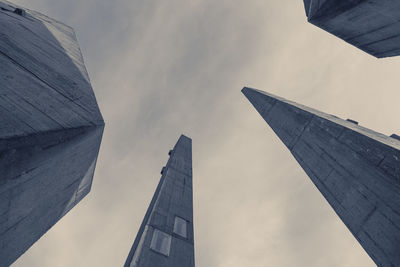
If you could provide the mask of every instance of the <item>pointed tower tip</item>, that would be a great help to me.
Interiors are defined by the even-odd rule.
[[[187,148],[192,146],[192,139],[183,134],[181,134],[181,135],[176,143],[174,147],[174,150],[178,148],[179,147],[185,147]]]
[[[257,90],[249,87],[243,87],[243,89],[241,91],[246,97],[249,101],[253,103],[252,99],[255,98],[253,97],[261,92]]]
[[[271,108],[276,102],[277,97],[263,91],[247,87],[242,88],[242,92],[249,101],[256,109],[260,114],[262,114],[267,110]]]
[[[274,95],[267,92],[252,88],[248,87],[242,87],[244,88],[240,91],[248,98],[250,97],[248,96],[261,95],[262,95],[273,98],[278,98],[279,100],[279,97]]]
[[[256,90],[248,87],[243,87],[241,91],[244,95],[246,95],[251,92],[253,91],[257,91]]]
[[[192,139],[184,134],[181,134],[180,138],[178,139],[184,139],[192,141]]]
[[[184,134],[181,134],[180,138],[181,137],[191,139],[191,138]]]

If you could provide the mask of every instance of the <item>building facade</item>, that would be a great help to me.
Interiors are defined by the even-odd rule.
[[[69,27],[40,13],[22,8],[5,1],[0,1],[0,172],[0,266],[9,266],[83,198],[87,195],[90,190],[102,137],[104,122],[94,95],[74,31]]]
[[[400,2],[389,0],[371,0],[367,1],[363,0],[303,0],[308,21],[313,24],[351,44],[364,51],[378,58],[397,56],[400,54]]]
[[[400,266],[400,143],[398,135],[387,136],[363,127],[353,120],[344,120],[264,92],[245,87],[242,91],[267,123],[289,150],[315,185],[361,245],[378,266],[383,267]]]
[[[165,167],[162,168],[160,180],[130,252],[124,266],[129,267],[194,267],[194,243],[193,220],[192,165],[192,154],[191,139],[183,135],[179,139],[174,148],[169,153],[170,157]]]

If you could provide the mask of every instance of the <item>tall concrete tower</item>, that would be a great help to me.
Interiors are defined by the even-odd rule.
[[[400,2],[391,0],[371,0],[367,1],[363,0],[303,0],[307,16],[309,22],[340,38],[366,52],[378,58],[396,56],[400,54]]]
[[[192,170],[192,162],[191,139],[182,135],[179,139],[173,150],[169,152],[170,157],[167,164],[161,171],[161,178],[151,202],[129,254],[124,267],[194,267],[194,246],[193,223]]]
[[[0,1],[0,189],[0,266],[9,266],[87,194],[90,190],[103,131],[104,123],[96,101],[74,32],[70,27],[36,12],[18,7],[6,1]]]
[[[264,92],[248,88],[241,90],[260,114],[286,146],[347,227],[378,266],[383,267],[389,267],[400,266],[400,142],[395,134],[389,137],[360,126],[354,121],[341,119],[272,95]]]

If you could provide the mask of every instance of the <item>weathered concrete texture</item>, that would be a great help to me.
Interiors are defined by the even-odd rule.
[[[90,191],[94,171],[103,131],[104,123],[91,87],[75,35],[71,28],[36,12],[22,8],[5,1],[0,1],[0,171],[0,267],[10,265]]]
[[[191,139],[182,135],[172,151],[170,151],[170,158],[167,164],[163,169],[161,178],[155,193],[148,209],[125,264],[124,267],[194,267],[194,247],[193,224],[192,176],[192,162]],[[154,230],[158,230],[171,236],[171,242],[169,256],[161,254],[151,248],[151,244]],[[174,232],[174,225],[176,216],[187,222],[187,237],[182,237]]]
[[[304,0],[304,4],[308,21],[351,44],[372,55],[379,58],[395,56],[400,55],[400,2],[391,0]]]
[[[400,266],[400,141],[396,139],[370,130],[348,121],[315,110],[255,89],[245,88],[241,90],[290,151],[345,224],[378,266],[387,267]]]

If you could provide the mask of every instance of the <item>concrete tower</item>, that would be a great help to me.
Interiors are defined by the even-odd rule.
[[[241,90],[286,146],[347,227],[378,266],[383,267],[389,267],[400,266],[400,142],[395,135],[389,137],[357,125],[354,121],[341,119],[272,95],[264,92],[248,88]]]
[[[7,266],[11,264],[84,197],[90,190],[103,131],[104,123],[97,104],[74,32],[70,27],[36,12],[18,7],[6,1],[0,1],[0,189],[0,266]]]
[[[378,58],[396,56],[400,54],[400,2],[391,0],[371,0],[367,1],[363,0],[303,0],[307,16],[309,22],[323,29],[366,52]]]
[[[183,135],[179,139],[173,150],[169,152],[170,157],[166,166],[162,168],[161,174],[161,178],[151,202],[129,254],[124,267],[194,267],[194,246],[193,223],[192,176],[192,160],[191,139]]]

